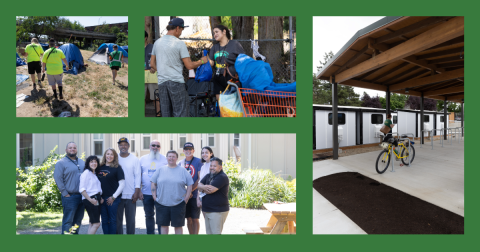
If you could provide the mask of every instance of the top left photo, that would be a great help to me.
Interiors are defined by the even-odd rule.
[[[16,117],[128,117],[128,16],[16,16]]]

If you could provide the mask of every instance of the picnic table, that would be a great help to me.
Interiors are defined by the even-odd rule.
[[[270,219],[265,227],[254,227],[244,228],[244,231],[248,234],[282,234],[280,233],[296,234],[296,226],[295,228],[296,220],[296,203],[266,203],[262,205],[272,214]],[[287,225],[288,229],[285,228]],[[286,232],[283,231],[286,229]]]

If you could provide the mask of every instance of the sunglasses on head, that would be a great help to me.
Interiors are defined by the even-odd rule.
[[[150,146],[160,148],[160,145],[155,145],[153,144]]]

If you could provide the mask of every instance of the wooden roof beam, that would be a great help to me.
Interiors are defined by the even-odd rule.
[[[351,79],[342,82],[339,84],[362,88],[371,89],[379,91],[387,91],[387,86],[372,83]]]
[[[410,95],[421,97],[422,92],[418,92],[418,91],[411,90],[407,93],[406,94],[405,90],[400,90],[392,92],[393,93],[401,94]],[[446,98],[443,96],[432,96],[428,97],[425,97],[429,99],[443,100]]]
[[[394,72],[408,65],[410,63],[404,62],[402,63],[388,71],[384,72],[386,73],[381,74],[373,79],[372,78],[371,82],[374,82]]]
[[[459,69],[446,72],[439,74],[428,76],[422,78],[411,80],[406,81],[402,83],[391,85],[390,86],[390,90],[392,91],[415,87],[420,86],[446,81],[459,78],[464,77],[464,68]]]
[[[455,100],[459,100],[464,99],[464,94],[460,94],[460,95],[447,96],[447,101]]]
[[[461,87],[453,87],[437,90],[424,92],[424,96],[430,96],[441,95],[445,95],[453,93],[457,93],[464,92],[464,86],[459,86]]]
[[[366,45],[362,50],[359,51],[342,66],[334,72],[334,76],[335,75],[347,68],[347,67],[361,56],[366,53],[369,49],[368,45],[367,47]]]
[[[444,47],[458,44],[463,43],[464,43],[464,36],[462,36],[440,44],[432,47],[427,50],[430,50]]]
[[[464,35],[464,16],[460,16],[451,19],[444,23],[434,27],[415,37],[378,55],[375,57],[358,64],[353,67],[342,72],[336,75],[336,80],[340,83],[353,78],[362,74],[381,67],[398,60],[405,58],[429,48],[457,37]]]
[[[446,55],[465,52],[464,51],[464,47],[457,47],[459,48],[455,48],[447,50],[431,53],[426,54],[417,56],[416,59],[424,59],[436,57],[440,57]],[[460,53],[459,56],[460,58]]]
[[[440,68],[450,68],[460,66],[464,66],[464,61],[459,61],[457,62],[453,62],[442,64],[436,65]]]
[[[443,22],[447,20],[452,17],[431,17],[421,21],[400,29],[389,34],[387,34],[376,39],[375,40],[375,44],[382,43],[389,40],[397,37],[401,37],[404,35],[415,31],[432,25],[438,23]],[[388,29],[386,29],[390,31],[392,30]]]
[[[437,64],[442,63],[455,61],[459,61],[464,60],[464,54],[462,58],[461,58],[458,56],[449,57],[443,58],[432,60],[428,60],[427,63],[430,64]]]

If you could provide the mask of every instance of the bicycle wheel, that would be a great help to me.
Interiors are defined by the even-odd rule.
[[[406,165],[408,165],[408,157],[407,153],[404,152],[409,152],[408,151],[408,147],[404,147],[406,148],[402,148],[401,157],[404,157],[404,153],[405,153],[406,157],[401,159],[403,164]],[[413,161],[415,156],[415,150],[413,144],[411,147],[411,153],[409,153],[411,156],[410,165]]]
[[[377,159],[376,166],[376,171],[380,174],[384,173],[387,169],[389,165],[390,161],[391,158],[390,158],[387,150],[383,150],[379,155]]]

